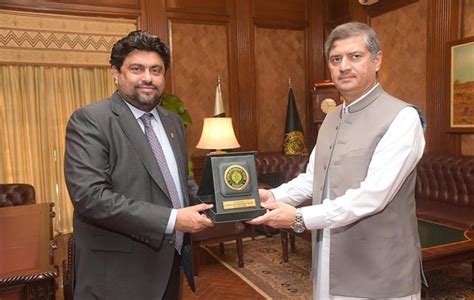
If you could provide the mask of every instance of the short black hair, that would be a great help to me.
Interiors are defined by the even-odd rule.
[[[155,52],[164,60],[165,73],[168,69],[170,64],[170,53],[168,47],[156,36],[150,34],[144,31],[138,30],[131,32],[125,37],[116,42],[113,47],[110,58],[110,64],[115,67],[119,72],[124,60],[130,52],[135,50],[139,50]]]

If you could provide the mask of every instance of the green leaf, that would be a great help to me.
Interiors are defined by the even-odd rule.
[[[190,115],[188,111],[185,109],[183,101],[177,96],[172,94],[165,94],[162,100],[160,105],[164,108],[179,115],[183,122],[185,126],[188,126],[192,124],[192,120]]]

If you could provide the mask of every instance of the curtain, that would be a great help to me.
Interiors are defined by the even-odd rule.
[[[56,233],[67,233],[72,232],[72,215],[73,209],[66,189],[63,171],[63,159],[65,148],[65,130],[69,117],[74,110],[85,105],[110,96],[115,89],[109,68],[101,67],[86,68],[76,67],[0,65],[0,148],[2,152],[0,159],[0,182],[9,183],[31,183],[35,188],[37,203],[53,202],[55,206],[54,228]]]

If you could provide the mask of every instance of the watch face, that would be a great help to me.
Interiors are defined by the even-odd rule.
[[[305,228],[303,224],[296,223],[298,224],[294,224],[292,228],[295,233],[303,233],[305,230]]]
[[[320,104],[321,111],[322,111],[326,114],[337,106],[337,104],[335,100],[331,98],[326,98],[322,100]]]

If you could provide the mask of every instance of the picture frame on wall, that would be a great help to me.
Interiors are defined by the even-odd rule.
[[[474,37],[469,37],[449,43],[448,56],[449,54],[449,77],[448,81],[449,91],[449,119],[449,123],[448,130],[452,132],[474,132]]]

